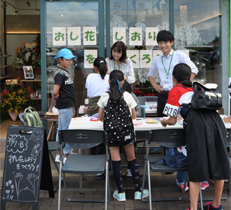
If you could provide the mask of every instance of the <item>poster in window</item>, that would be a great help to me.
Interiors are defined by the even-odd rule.
[[[32,66],[23,66],[24,76],[25,79],[34,79],[34,75]]]

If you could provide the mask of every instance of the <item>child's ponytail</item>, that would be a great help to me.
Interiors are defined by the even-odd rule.
[[[110,74],[109,78],[110,82],[110,95],[113,100],[117,101],[122,94],[122,88],[120,84],[120,82],[124,80],[124,76],[123,72],[122,72],[118,70],[113,70]]]
[[[100,57],[99,57],[97,58],[96,58],[93,65],[97,67],[99,69],[99,73],[100,73],[102,79],[104,79],[105,76],[107,72],[107,67],[106,60],[104,58]]]

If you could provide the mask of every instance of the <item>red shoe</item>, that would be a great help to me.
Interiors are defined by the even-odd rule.
[[[180,185],[177,185],[177,186],[183,193],[184,188],[184,184]],[[186,191],[190,190],[189,189],[186,183],[185,190]]]
[[[204,190],[209,187],[209,183],[207,182],[205,183],[201,183],[201,190]]]

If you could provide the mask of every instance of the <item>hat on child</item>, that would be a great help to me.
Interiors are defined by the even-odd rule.
[[[64,48],[60,50],[58,54],[59,55],[53,58],[58,58],[62,57],[68,60],[73,58],[77,58],[72,54],[71,50],[67,49],[68,48]]]

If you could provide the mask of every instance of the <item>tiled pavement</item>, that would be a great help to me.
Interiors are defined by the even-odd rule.
[[[79,178],[74,175],[67,175],[68,188],[69,186],[68,194],[70,197],[81,198],[96,198],[104,199],[104,181],[96,181],[95,176],[93,175],[89,176],[84,176],[83,185],[86,189],[81,196],[76,190],[76,186],[78,188]],[[180,197],[181,193],[175,184],[176,174],[167,175],[160,173],[152,173],[152,196],[160,198],[167,197]],[[127,199],[126,202],[119,202],[115,200],[111,197],[111,199],[108,203],[108,210],[134,210],[132,209],[140,210],[149,209],[149,204],[141,201],[134,201],[133,196],[134,196],[133,183],[132,181],[127,181],[124,179],[123,181]],[[61,210],[104,210],[104,204],[100,203],[82,203],[68,202],[64,196],[63,186],[62,188],[61,203]],[[189,208],[188,191],[182,201],[170,202],[153,202],[153,209],[158,210],[183,210]],[[49,198],[48,191],[40,191],[39,204],[39,210],[56,210],[58,206],[58,193],[55,194],[55,198]],[[29,204],[19,203],[7,202],[6,207],[7,210],[31,210],[33,206]],[[3,167],[4,159],[5,141],[0,139],[0,187],[2,184]],[[51,162],[52,173],[54,186],[58,185],[58,174],[56,170],[52,161]],[[213,193],[213,184],[210,180],[210,187],[203,192],[203,198],[211,197]],[[225,210],[231,210],[231,197],[227,200],[222,202]],[[115,187],[114,181],[112,176],[110,172],[110,181],[111,195]],[[227,188],[227,182],[225,188],[223,195],[226,196],[228,191]],[[141,156],[137,156],[138,162],[142,162],[142,154]],[[126,167],[122,167],[122,171],[126,172]],[[141,166],[140,171],[142,175],[143,169]],[[147,187],[147,181],[146,183],[146,189]]]

